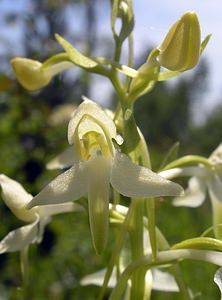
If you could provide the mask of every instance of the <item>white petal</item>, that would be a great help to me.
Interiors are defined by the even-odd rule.
[[[52,181],[36,196],[33,199],[27,206],[29,208],[40,205],[57,204],[67,202],[78,199],[86,194],[88,189],[88,176],[85,162],[79,162],[73,166],[73,167],[57,177]]]
[[[31,210],[27,210],[26,207],[27,203],[29,203],[32,198],[33,198],[31,194],[27,193],[24,189],[19,183],[15,181],[3,174],[1,174],[0,177],[0,185],[2,189],[2,197],[5,203],[17,218],[24,221],[31,222],[29,221],[34,221],[36,218],[35,213],[36,215],[36,211],[35,209]]]
[[[78,109],[75,111],[69,123],[68,130],[68,140],[70,144],[73,144],[73,136],[78,125],[83,116],[86,115],[92,116],[98,125],[102,128],[106,135],[110,136],[111,140],[112,138],[116,139],[116,128],[114,123],[110,117],[105,113],[105,111],[94,102],[90,100],[87,99],[79,105]]]
[[[10,232],[0,243],[0,254],[7,252],[13,252],[22,250],[24,248],[35,241],[38,231],[38,219],[37,221],[29,225],[24,226]]]
[[[177,177],[188,176],[199,176],[203,177],[208,175],[209,171],[205,168],[201,166],[196,166],[198,167],[193,167],[175,168],[171,169],[162,171],[163,172],[157,173],[161,176],[167,179],[172,179]]]
[[[206,197],[206,185],[204,181],[197,177],[193,177],[189,180],[188,184],[188,188],[185,190],[184,195],[183,195],[180,197],[176,197],[173,201],[174,206],[179,206],[196,207],[201,205],[204,201]]]
[[[110,160],[105,159],[103,156],[97,156],[87,162],[87,167],[89,179],[88,199],[89,213],[89,218],[92,237],[94,246],[97,252],[100,253],[104,250],[108,235],[109,215],[109,190],[110,182],[109,184],[110,174]]]
[[[39,213],[40,217],[45,216],[50,216],[62,213],[73,212],[79,211],[83,211],[84,210],[82,206],[72,202],[69,202],[65,203],[52,205],[48,205],[40,206],[37,208]]]
[[[89,285],[91,285],[102,286],[105,275],[107,270],[106,269],[102,269],[102,270],[96,272],[92,274],[90,274],[84,277],[80,282],[80,284],[84,286]],[[114,288],[117,282],[116,277],[116,268],[114,267],[113,271],[110,278],[108,285],[109,288]]]
[[[168,292],[172,291],[173,292],[179,292],[179,289],[177,284],[174,278],[170,273],[164,272],[156,268],[154,268],[153,270],[152,268],[153,282],[153,289],[156,290],[164,291]]]
[[[151,270],[149,270],[146,272],[145,279],[144,295],[144,299],[150,299],[153,286],[153,278]]]
[[[218,286],[220,290],[221,296],[221,300],[222,300],[222,268],[219,268],[216,272],[214,276],[214,281]]]
[[[181,249],[177,250],[172,250],[162,251],[158,253],[157,258],[160,262],[165,261],[187,259],[195,260],[204,261],[217,265],[222,267],[222,252],[216,251],[203,250],[189,249]]]
[[[148,197],[169,196],[173,196],[180,195],[183,189],[177,184],[167,180],[157,174],[146,168],[132,163],[127,156],[116,151],[116,154],[113,163],[111,174],[111,183],[114,189],[115,189],[123,195],[129,197]]]
[[[73,146],[66,149],[66,150],[56,157],[50,161],[47,165],[47,169],[51,170],[56,169],[60,169],[67,168],[71,166],[79,160],[79,157],[75,150],[75,146],[74,148]]]
[[[126,215],[128,211],[128,207],[121,205],[115,205],[110,203],[109,205],[109,209],[114,210],[121,214]]]

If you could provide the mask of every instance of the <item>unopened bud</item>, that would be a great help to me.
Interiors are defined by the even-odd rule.
[[[160,54],[158,57],[159,63],[164,67],[170,70],[175,71],[185,71],[193,68],[197,64],[200,54],[201,36],[199,20],[195,12],[187,12],[172,26],[165,38],[162,44],[159,46]]]
[[[41,63],[37,61],[25,58],[18,58],[11,59],[11,63],[15,73],[18,80],[21,84],[24,87],[28,90],[32,91],[37,90],[45,86],[50,82],[51,78],[51,77],[42,70],[42,63]]]
[[[25,88],[30,91],[34,91],[42,88],[48,84],[55,75],[63,71],[72,67],[74,66],[71,62],[65,61],[57,62],[45,68],[44,64],[43,64],[38,61],[25,58],[22,58],[19,57],[12,59],[11,62],[13,69],[18,80],[24,88]]]

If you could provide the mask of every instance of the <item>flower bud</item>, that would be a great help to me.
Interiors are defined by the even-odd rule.
[[[201,34],[200,29],[198,18],[195,12],[187,12],[172,26],[165,38],[162,44],[159,46],[160,54],[158,57],[159,63],[164,67],[170,70],[175,71],[185,71],[193,68],[197,64],[200,54],[200,38]]]
[[[56,62],[46,67],[46,66],[38,61],[32,60],[30,59],[17,57],[11,60],[11,63],[17,78],[23,87],[30,91],[34,91],[40,89],[48,84],[55,75],[73,66],[72,62],[64,61]]]
[[[32,91],[37,90],[45,86],[50,82],[51,78],[51,77],[42,70],[42,63],[41,63],[37,61],[25,58],[18,58],[11,59],[11,63],[17,78],[21,85],[28,90]]]

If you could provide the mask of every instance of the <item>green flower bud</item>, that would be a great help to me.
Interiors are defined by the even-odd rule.
[[[165,38],[163,42],[159,47],[160,53],[158,59],[161,65],[166,68],[173,71],[185,71],[193,68],[197,64],[200,54],[200,48],[201,44],[200,39],[201,34],[200,30],[200,26],[198,18],[195,12],[187,12],[172,26]]]
[[[37,61],[25,58],[18,58],[11,59],[11,63],[17,78],[21,85],[28,90],[32,91],[37,90],[45,86],[50,82],[51,78],[51,76],[42,70],[42,63],[41,63]]]
[[[60,62],[54,61],[56,62],[48,66],[46,66],[38,61],[33,60],[25,58],[18,57],[13,59],[12,58],[11,62],[13,69],[18,80],[20,82],[23,87],[30,91],[34,91],[42,88],[48,84],[55,75],[71,67],[73,67],[73,64],[67,61],[58,61]]]

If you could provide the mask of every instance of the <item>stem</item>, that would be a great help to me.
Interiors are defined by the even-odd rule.
[[[180,294],[182,298],[180,299],[185,300],[192,300],[192,298],[190,294],[186,284],[182,275],[181,269],[179,265],[180,264],[176,264],[171,267],[172,274],[174,275],[174,276],[180,290]]]
[[[132,275],[135,271],[141,268],[143,269],[146,268],[147,270],[153,267],[166,265],[174,263],[179,260],[184,259],[188,259],[201,261],[205,261],[222,266],[222,256],[221,252],[215,251],[196,250],[190,249],[184,249],[182,250],[172,250],[159,252],[159,253],[155,262],[152,259],[151,255],[145,256],[131,263],[124,271],[120,277],[117,284],[113,290],[110,296],[109,300],[117,300],[121,299],[121,297],[125,289],[127,282]],[[188,300],[189,298],[183,298]]]
[[[109,263],[107,267],[107,270],[104,278],[103,285],[100,292],[98,299],[98,300],[102,300],[104,296],[105,292],[107,288],[108,283],[114,267],[118,260],[120,253],[122,247],[125,240],[126,235],[129,228],[129,223],[131,219],[134,209],[136,203],[134,202],[132,202],[129,208],[126,216],[122,225],[117,239],[115,244],[111,258]]]
[[[29,299],[29,273],[28,264],[29,266],[28,258],[28,254],[29,246],[26,246],[25,248],[21,250],[20,254],[21,264],[22,284],[23,288],[23,294],[24,300]]]
[[[156,226],[155,207],[155,199],[153,198],[148,198],[150,199],[146,199],[145,206],[146,206],[146,210],[148,222],[148,230],[149,234],[153,260],[155,261],[157,253],[157,247],[156,230]]]
[[[133,33],[132,31],[128,38],[128,67],[133,68],[134,64],[134,42]],[[125,85],[128,91],[130,80],[131,82],[131,78],[128,76],[127,75]]]
[[[129,51],[128,64],[129,67],[133,68],[134,64],[134,42],[133,33],[132,31],[128,38],[128,47]]]
[[[132,200],[135,204],[131,222],[130,221],[129,233],[131,246],[132,260],[132,261],[136,260],[140,258],[144,255],[143,236],[143,202],[145,202],[141,199],[132,199]],[[145,285],[145,275],[146,271],[144,270],[137,270],[133,275],[131,279],[131,299],[143,299],[144,297]]]
[[[120,60],[122,47],[122,43],[118,37],[116,37],[115,40],[115,48],[114,57],[114,61],[119,62]]]

